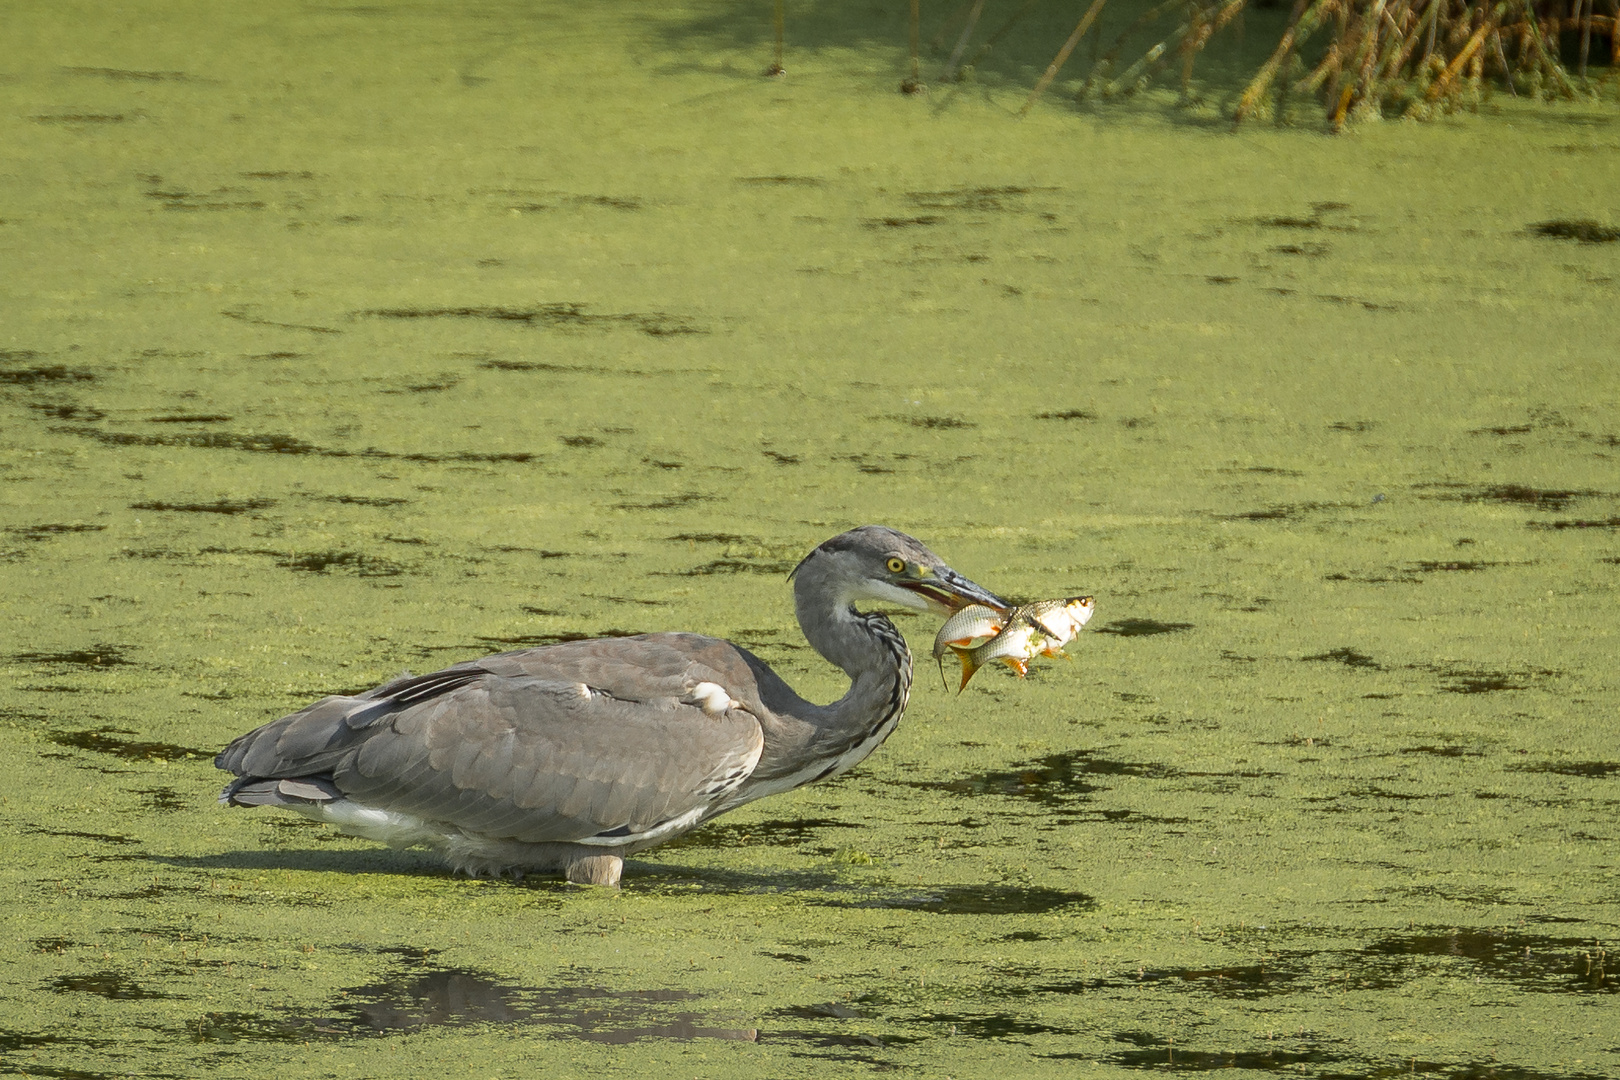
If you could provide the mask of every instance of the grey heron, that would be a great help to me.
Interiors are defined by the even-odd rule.
[[[948,614],[974,603],[1006,610],[1005,601],[957,573],[918,540],[891,528],[868,525],[838,535],[812,550],[791,573],[797,619],[809,644],[850,677],[848,692],[827,706],[808,702],[750,651],[725,640],[689,633],[666,633],[565,643],[484,657],[426,675],[401,677],[357,696],[330,696],[237,738],[218,755],[215,765],[236,775],[219,798],[227,806],[281,806],[354,834],[400,847],[433,847],[453,868],[476,875],[560,870],[573,883],[617,885],[625,856],[672,839],[737,806],[840,774],[863,760],[893,732],[908,701],[913,661],[901,632],[872,605]]]

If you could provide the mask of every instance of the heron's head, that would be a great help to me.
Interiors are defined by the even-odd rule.
[[[802,560],[790,576],[796,579],[796,593],[804,600],[813,592],[819,599],[829,599],[838,607],[872,604],[948,615],[970,604],[981,604],[1005,612],[1010,604],[953,570],[938,556],[915,538],[888,527],[869,525],[850,530],[821,544]]]

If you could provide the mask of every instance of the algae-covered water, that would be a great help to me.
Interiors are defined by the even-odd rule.
[[[1080,112],[1063,93],[1014,119],[1038,68],[903,97],[904,6],[789,8],[787,79],[770,80],[769,6],[278,4],[13,7],[0,64],[0,823],[0,1071],[40,1076],[726,1075],[1129,1076],[1153,1071],[1542,1080],[1620,1075],[1616,576],[1620,576],[1620,245],[1544,237],[1537,222],[1620,219],[1620,118],[1611,107],[1494,103],[1481,114],[1322,138],[1305,127],[1225,129],[1162,98]],[[391,852],[275,813],[220,810],[212,754],[234,735],[320,696],[506,648],[601,634],[687,628],[736,638],[822,700],[842,686],[798,636],[783,575],[817,541],[868,520],[907,529],[987,587],[1022,597],[1095,593],[1099,610],[1069,666],[1045,661],[1027,682],[987,670],[958,698],[924,666],[899,733],[851,776],[758,804],[629,863],[622,892],[450,878],[423,854]],[[1263,55],[1273,12],[1223,48]],[[924,656],[935,625],[905,619]]]

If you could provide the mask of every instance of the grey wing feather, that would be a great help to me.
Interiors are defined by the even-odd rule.
[[[626,827],[638,833],[711,804],[716,791],[735,787],[757,761],[764,741],[759,722],[748,707],[759,700],[749,667],[729,644],[693,635],[655,635],[643,638],[580,643],[508,654],[385,685],[358,697],[329,697],[234,741],[215,762],[247,780],[281,777],[330,782],[358,803],[449,823],[483,834],[534,842],[575,840]],[[700,681],[720,683],[744,707],[716,716],[680,700]]]

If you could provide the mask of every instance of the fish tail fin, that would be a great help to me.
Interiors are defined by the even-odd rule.
[[[1020,678],[1026,677],[1028,667],[1026,661],[1020,657],[1014,656],[1010,656],[1001,658],[1006,665],[1017,673]]]
[[[975,661],[972,654],[974,650],[953,644],[950,647],[960,661],[962,670],[962,678],[958,691],[958,695],[963,691],[979,666]]]

